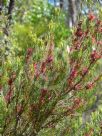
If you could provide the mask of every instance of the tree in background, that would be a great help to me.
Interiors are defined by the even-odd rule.
[[[60,0],[60,8],[63,9],[64,0]]]
[[[80,0],[68,0],[68,23],[69,27],[71,27],[75,25],[76,25],[77,20],[80,10]]]

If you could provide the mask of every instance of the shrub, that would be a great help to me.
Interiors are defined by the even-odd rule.
[[[59,51],[54,45],[54,36],[51,32],[47,40],[47,44],[45,44],[43,48],[39,47],[34,48],[30,47],[26,50],[25,56],[19,56],[11,58],[12,60],[11,67],[8,66],[9,58],[3,63],[2,67],[2,71],[0,75],[1,80],[0,85],[0,90],[2,94],[0,102],[4,103],[5,107],[4,107],[5,115],[1,110],[0,118],[3,118],[0,128],[1,134],[5,136],[21,136],[25,135],[30,136],[34,136],[38,134],[42,130],[46,130],[46,128],[54,128],[57,124],[57,123],[62,121],[66,117],[73,120],[77,115],[77,113],[81,114],[95,99],[94,94],[96,90],[95,89],[96,84],[100,81],[102,77],[102,73],[100,73],[97,76],[95,72],[97,67],[98,66],[102,56],[102,46],[101,48],[102,42],[101,40],[102,36],[102,22],[95,17],[94,15],[94,19],[90,13],[89,16],[86,20],[86,25],[81,21],[80,21],[73,34],[70,42],[70,46],[59,48]],[[70,135],[72,132],[72,126],[69,125],[67,131]],[[91,94],[93,96],[91,100],[89,100]],[[92,127],[89,131],[93,131]]]

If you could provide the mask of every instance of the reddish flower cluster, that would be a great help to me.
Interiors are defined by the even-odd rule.
[[[39,102],[40,104],[44,104],[45,102],[45,97],[47,96],[48,92],[48,90],[46,89],[41,89],[41,94],[40,95]]]
[[[88,72],[88,68],[86,67],[85,66],[82,70],[81,74],[84,75]]]
[[[101,56],[95,49],[91,54],[90,56],[91,60],[91,62],[95,62],[93,61],[97,60],[101,58]]]
[[[16,74],[17,73],[13,72],[9,80],[8,79],[9,90],[6,95],[5,98],[6,103],[9,104],[12,98],[13,94],[13,87],[12,87],[14,80],[15,82],[16,76]]]
[[[77,84],[75,87],[75,90],[81,90],[82,89],[82,85],[81,84]]]
[[[33,64],[34,70],[34,74],[36,78],[38,78],[40,73],[39,74],[38,65],[39,64],[35,63]]]
[[[10,87],[16,78],[16,74],[17,73],[13,72],[9,80],[8,79],[8,84]]]
[[[80,108],[83,104],[84,100],[83,102],[83,99],[79,98],[76,98],[74,101],[74,109],[76,110]]]
[[[45,97],[48,91],[47,89],[41,89],[41,98]]]
[[[98,41],[97,44],[102,46],[102,41]]]
[[[10,85],[11,86],[13,82],[13,79],[11,77],[8,81],[8,85]]]
[[[20,116],[23,111],[23,106],[21,104],[17,104],[16,109],[18,116],[19,114]]]
[[[98,26],[102,24],[102,21],[98,19],[97,20],[96,25],[98,25]]]
[[[102,32],[102,21],[98,20],[97,19],[96,28],[96,32],[101,34]]]
[[[76,69],[72,69],[70,76],[71,79],[76,78],[78,74],[78,73]]]
[[[82,22],[81,20],[78,24],[78,25],[77,29],[75,33],[76,37],[83,37],[81,36],[85,33],[82,31],[81,25],[82,27]]]
[[[46,71],[46,62],[42,62],[41,67],[41,73],[45,73]]]
[[[38,107],[38,104],[32,103],[34,104],[31,104],[29,108],[31,112],[37,111]]]
[[[76,37],[74,40],[74,45],[73,49],[78,50],[80,49],[81,45],[79,41],[78,41]]]
[[[96,44],[96,40],[94,36],[92,38],[92,44]]]
[[[72,87],[74,83],[74,79],[77,77],[78,73],[76,69],[74,67],[71,71],[70,76],[68,78],[68,84],[71,88]]]
[[[32,57],[33,52],[33,48],[29,48],[27,49],[26,58],[26,63],[28,63],[30,59],[31,55]]]
[[[77,37],[81,37],[83,34],[82,29],[81,28],[77,28],[77,30],[75,34]]]
[[[50,91],[49,91],[46,89],[41,89],[41,91],[39,101],[40,104],[44,104],[46,100],[47,101],[51,100],[52,97]]]
[[[47,60],[46,61],[47,63],[51,63],[53,60],[53,56],[48,56]]]
[[[90,82],[84,87],[87,89],[92,89],[94,85],[92,82]]]
[[[81,101],[81,99],[79,98],[75,98],[74,103],[74,105],[79,105]]]
[[[32,48],[28,48],[27,51],[27,55],[30,56],[32,55],[33,51],[33,49]]]
[[[96,17],[91,11],[88,15],[89,22],[90,21],[94,21]]]
[[[5,98],[6,103],[9,104],[11,100],[13,95],[13,91],[10,89],[6,95]]]
[[[75,98],[75,99],[72,106],[67,109],[68,113],[71,114],[72,114],[78,109],[82,106],[83,102],[84,101],[80,98]]]

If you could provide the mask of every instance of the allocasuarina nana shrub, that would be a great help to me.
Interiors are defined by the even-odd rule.
[[[97,83],[102,78],[102,71],[96,75],[91,73],[97,71],[96,66],[100,64],[98,63],[102,57],[102,21],[100,20],[94,15],[90,13],[84,24],[82,20],[79,22],[72,36],[72,40],[69,46],[69,50],[68,59],[65,58],[66,62],[64,62],[60,56],[55,56],[56,49],[54,46],[54,40],[53,33],[51,36],[47,46],[45,46],[45,54],[43,54],[43,58],[39,60],[39,56],[36,60],[36,49],[28,48],[25,57],[22,70],[14,71],[9,72],[9,78],[6,85],[0,85],[0,90],[4,96],[4,100],[6,107],[5,113],[2,124],[0,127],[2,136],[33,136],[37,135],[39,131],[46,128],[50,128],[55,127],[58,122],[65,117],[74,118],[75,114],[80,108],[84,109],[87,104],[87,100],[79,94],[84,94],[93,91]],[[1,73],[0,78],[2,79],[3,75]],[[66,106],[63,102],[67,101]],[[94,134],[94,129],[93,132]]]

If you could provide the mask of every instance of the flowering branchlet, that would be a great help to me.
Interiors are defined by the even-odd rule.
[[[74,114],[74,112],[80,108],[83,104],[84,101],[80,98],[75,98],[73,101],[73,105],[69,107],[68,107],[67,111],[68,115]]]
[[[16,78],[16,73],[14,71],[11,75],[11,76],[8,81],[8,85],[11,86]]]
[[[70,78],[73,79],[77,77],[78,73],[76,69],[72,69],[71,71]]]
[[[88,73],[88,68],[86,67],[84,67],[81,72],[82,76]]]
[[[88,82],[90,83],[86,83],[88,84],[84,87],[87,89],[92,89],[94,87],[94,83],[92,82]]]
[[[10,89],[5,96],[5,100],[8,106],[8,104],[9,104],[11,100],[13,95],[13,91]]]
[[[75,34],[77,37],[81,37],[83,34],[82,29],[81,28],[77,28],[77,30]]]
[[[17,104],[16,109],[18,117],[19,116],[22,114],[23,110],[23,108],[22,104]]]
[[[80,98],[75,98],[73,105],[74,109],[78,109],[82,104],[82,99]]]
[[[34,104],[30,104],[29,108],[30,112],[34,113],[35,112],[38,110],[38,104],[36,103],[32,103]]]
[[[95,13],[90,12],[88,15],[88,20],[90,21],[94,21],[96,17],[94,14]]]
[[[99,54],[95,49],[91,54],[90,56],[91,60],[91,62],[93,62],[101,58],[100,52]]]
[[[41,89],[41,96],[42,98],[45,97],[48,91],[47,89]]]
[[[27,56],[31,56],[33,52],[33,49],[32,48],[28,48],[27,51]]]
[[[82,89],[82,85],[81,84],[77,84],[75,87],[75,90],[81,90]]]
[[[27,49],[26,58],[26,63],[28,63],[33,53],[33,48],[29,48]]]
[[[53,60],[53,56],[49,56],[46,61],[46,63],[51,63]]]
[[[41,67],[41,73],[45,73],[46,71],[46,62],[42,62]]]

